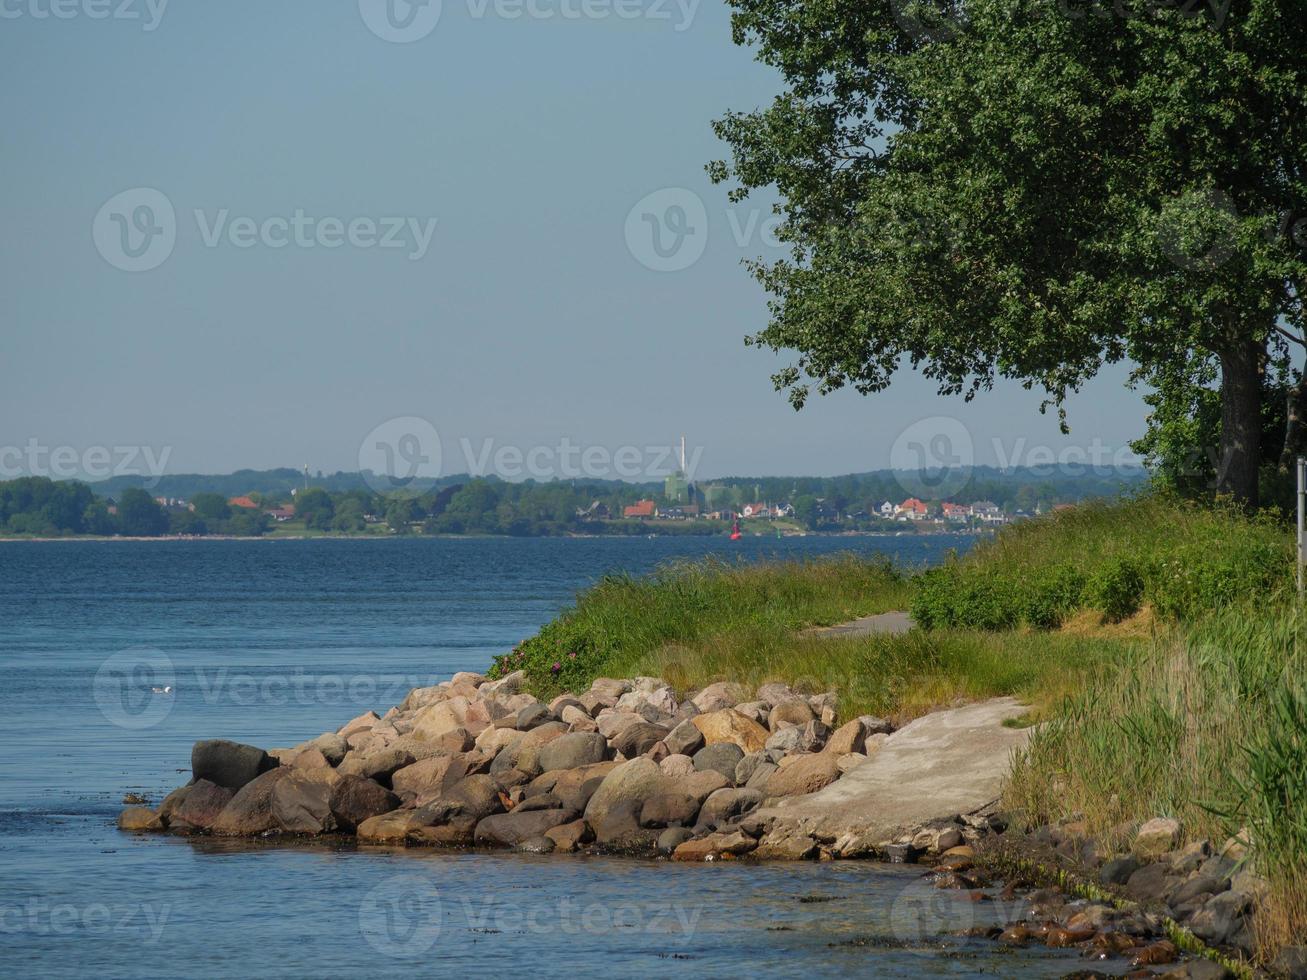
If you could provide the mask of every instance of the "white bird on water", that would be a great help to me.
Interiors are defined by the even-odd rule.
[[[156,686],[151,688],[152,693],[170,695],[173,693],[173,688],[170,684],[169,686],[159,687]]]

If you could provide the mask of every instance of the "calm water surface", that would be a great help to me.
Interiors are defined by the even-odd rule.
[[[615,860],[264,846],[120,835],[112,826],[125,790],[157,798],[187,780],[190,744],[198,738],[225,737],[272,747],[296,744],[370,708],[383,711],[413,686],[488,667],[490,657],[532,633],[606,570],[644,572],[667,560],[717,553],[746,558],[883,551],[910,565],[935,561],[966,538],[807,538],[726,543],[719,539],[429,539],[382,541],[0,543],[0,963],[6,976],[398,976],[526,969],[535,976],[1059,976],[1079,966],[1073,954],[1003,952],[981,941],[933,939],[933,932],[984,922],[994,911],[915,884],[916,871],[865,864],[685,866]],[[150,694],[168,683],[173,695]]]

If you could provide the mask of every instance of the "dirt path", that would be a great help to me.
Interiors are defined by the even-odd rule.
[[[826,627],[815,627],[807,631],[809,635],[827,637],[861,636],[876,634],[902,634],[911,630],[913,623],[908,612],[894,611],[860,618],[847,623]]]

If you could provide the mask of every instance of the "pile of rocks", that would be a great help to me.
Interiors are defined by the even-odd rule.
[[[416,689],[381,718],[369,711],[337,730],[290,749],[264,750],[227,741],[199,741],[192,752],[193,781],[170,794],[157,809],[133,807],[119,816],[122,830],[232,836],[353,834],[361,841],[456,846],[501,846],[539,852],[587,849],[668,855],[680,860],[708,860],[729,856],[796,859],[819,856],[820,844],[812,839],[768,834],[768,821],[752,818],[765,801],[818,791],[867,760],[894,729],[887,721],[867,715],[839,724],[834,694],[804,696],[782,684],[766,684],[752,692],[737,683],[716,683],[682,700],[661,678],[598,679],[586,693],[541,703],[525,691],[520,671],[495,682],[467,672],[433,687]]]
[[[1238,836],[1217,844],[1205,839],[1183,844],[1182,825],[1174,818],[1158,817],[1136,826],[1118,828],[1115,837],[1129,841],[1129,847],[1117,853],[1088,836],[1079,821],[1040,828],[1016,845],[1045,867],[1066,867],[1082,878],[1094,879],[1105,891],[1127,901],[1128,912],[1097,903],[1075,902],[1051,888],[1031,894],[1032,913],[1002,933],[1001,941],[1017,945],[1039,942],[1051,945],[1078,945],[1096,953],[1126,951],[1142,965],[1162,963],[1169,944],[1162,941],[1165,920],[1175,921],[1208,946],[1228,951],[1232,958],[1248,961],[1256,948],[1254,919],[1269,886],[1246,866],[1247,840]],[[1280,951],[1269,969],[1276,976],[1307,980],[1307,946],[1289,946]],[[1196,961],[1167,976],[1223,977],[1227,971],[1207,961]],[[1149,947],[1148,953],[1132,947]]]

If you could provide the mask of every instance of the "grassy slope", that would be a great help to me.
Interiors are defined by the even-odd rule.
[[[524,667],[538,695],[585,688],[595,676],[659,675],[684,690],[725,678],[754,684],[780,679],[810,691],[836,690],[845,718],[864,711],[906,719],[961,699],[1013,694],[1030,702],[1034,716],[1048,720],[1016,767],[1007,802],[1033,822],[1083,818],[1097,834],[1161,813],[1181,818],[1187,837],[1223,839],[1244,826],[1252,829],[1254,868],[1272,882],[1261,937],[1268,951],[1307,930],[1307,671],[1307,625],[1292,608],[1291,536],[1271,522],[1154,497],[1116,503],[1089,505],[1006,530],[952,565],[942,601],[965,622],[992,622],[1015,629],[940,628],[894,637],[821,638],[802,634],[802,628],[918,604],[926,585],[881,563],[854,558],[757,566],[694,564],[670,567],[648,579],[608,578],[580,597],[577,605],[501,661],[500,671]],[[1132,600],[1160,611],[1103,629],[1090,609],[1123,568],[1137,572]],[[1066,627],[1038,630],[1023,622],[1027,597],[1068,570],[1082,585],[1058,612]]]

